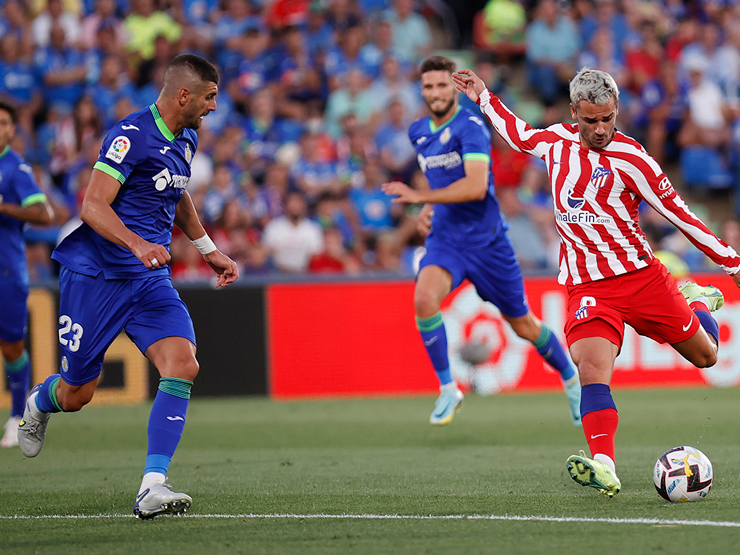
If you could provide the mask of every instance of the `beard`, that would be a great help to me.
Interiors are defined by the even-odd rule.
[[[431,108],[430,102],[426,103],[428,108],[432,114],[436,117],[441,117],[445,115],[450,111],[454,104],[454,97],[446,105],[444,109],[440,110],[436,110],[436,111]]]

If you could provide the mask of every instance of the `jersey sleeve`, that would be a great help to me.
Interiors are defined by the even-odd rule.
[[[41,190],[35,180],[31,166],[24,162],[19,164],[13,180],[13,185],[20,200],[20,205],[24,207],[45,201],[47,197]]]
[[[619,168],[622,179],[629,190],[637,194],[683,233],[694,246],[731,275],[740,271],[740,258],[735,250],[719,238],[691,211],[656,161],[641,149],[635,149],[635,154],[623,158]]]
[[[130,175],[136,165],[144,159],[146,154],[146,133],[136,125],[119,122],[108,133],[101,148],[98,159],[93,167],[113,177],[123,184]]]
[[[562,139],[556,133],[548,129],[538,129],[532,128],[525,122],[516,116],[503,104],[499,98],[485,89],[478,99],[481,111],[489,120],[501,137],[514,149],[542,158],[552,143]]]
[[[491,147],[490,134],[481,118],[475,115],[471,115],[466,113],[467,120],[465,123],[465,133],[462,134],[461,141],[461,152],[463,161],[473,160],[482,161],[490,164],[491,159],[490,157]]]

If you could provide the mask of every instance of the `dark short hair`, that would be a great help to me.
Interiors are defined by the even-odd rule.
[[[12,104],[4,100],[0,100],[0,110],[7,112],[10,116],[12,123],[15,124],[17,123],[17,112],[16,107]]]
[[[187,68],[193,72],[204,82],[208,82],[219,83],[219,75],[217,69],[210,62],[199,56],[192,54],[180,54],[173,59],[167,69],[181,67]]]
[[[446,71],[452,74],[456,69],[455,63],[451,60],[443,56],[431,56],[423,61],[420,67],[420,75],[432,71]]]

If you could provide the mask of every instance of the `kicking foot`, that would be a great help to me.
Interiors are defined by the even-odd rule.
[[[450,387],[448,388],[443,388],[440,395],[435,403],[435,407],[430,417],[430,424],[437,426],[442,426],[451,422],[456,412],[460,410],[464,397],[463,393],[456,387]]]
[[[172,492],[170,484],[155,484],[143,491],[136,497],[133,512],[136,517],[142,519],[150,519],[162,514],[180,515],[184,514],[192,505],[192,498],[186,494]]]
[[[566,462],[567,469],[573,480],[582,485],[592,487],[611,498],[621,490],[621,483],[618,477],[606,463],[585,457],[585,453],[582,449],[579,455],[573,455],[568,458]]]
[[[44,442],[46,429],[50,415],[47,413],[41,413],[36,407],[36,399],[39,390],[42,384],[37,384],[31,391],[26,401],[23,417],[19,423],[17,435],[18,444],[23,455],[30,458],[37,456],[41,450]]]
[[[717,288],[711,285],[703,287],[693,282],[687,282],[678,288],[685,298],[688,304],[690,304],[698,300],[703,301],[707,304],[710,312],[714,312],[723,306],[724,302],[724,297],[721,291]]]

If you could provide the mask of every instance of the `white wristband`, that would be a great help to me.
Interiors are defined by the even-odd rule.
[[[217,248],[215,244],[209,236],[206,234],[198,239],[191,241],[194,245],[199,251],[202,255],[208,254],[217,250]]]

